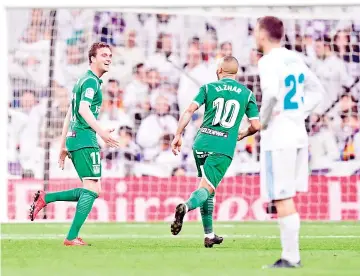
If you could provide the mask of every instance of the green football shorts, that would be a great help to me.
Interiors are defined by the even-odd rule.
[[[193,152],[198,172],[198,177],[204,177],[207,181],[210,186],[215,190],[223,178],[226,172],[232,161],[230,157],[222,154],[205,152],[199,151],[194,149]]]
[[[72,161],[75,168],[81,180],[86,179],[100,179],[101,177],[102,168],[101,165],[100,152],[98,148],[83,148],[73,151],[69,151],[69,156]]]

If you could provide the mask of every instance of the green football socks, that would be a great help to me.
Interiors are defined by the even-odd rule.
[[[72,240],[78,237],[78,234],[87,217],[91,210],[94,202],[98,196],[96,193],[85,189],[84,190],[81,194],[77,204],[75,216],[72,223],[71,227],[67,236],[67,240]]]
[[[213,215],[214,205],[214,201],[213,201],[215,193],[212,193],[200,208],[200,209],[202,220],[204,231],[205,234],[209,234],[213,232]]]
[[[78,201],[82,192],[86,190],[87,189],[80,188],[76,188],[74,189],[63,191],[50,193],[46,193],[45,198],[46,205],[47,204],[52,202],[61,201]]]
[[[208,198],[209,196],[209,192],[205,187],[204,189],[203,187],[196,190],[192,193],[190,197],[185,203],[187,205],[188,209],[188,211],[190,211],[199,207],[201,207]]]
[[[82,188],[73,189],[64,191],[49,193],[45,194],[45,200],[46,204],[53,202],[60,201],[73,201],[71,202],[77,201],[76,211],[71,227],[67,236],[67,240],[72,240],[78,237],[78,234],[80,230],[91,210],[94,202],[98,196],[98,194],[89,190]]]

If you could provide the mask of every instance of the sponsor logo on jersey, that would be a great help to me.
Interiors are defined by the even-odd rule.
[[[95,92],[93,88],[87,88],[85,91],[85,97],[89,99],[93,99]]]
[[[234,92],[239,93],[242,91],[241,88],[234,86],[225,84],[220,86],[215,87],[215,88],[217,92],[226,91],[230,91]]]
[[[196,153],[198,158],[203,158],[207,157],[213,153],[211,152],[207,152],[199,151],[195,150],[195,154]]]
[[[67,132],[66,138],[67,137],[76,137],[76,131],[71,131]]]
[[[201,129],[200,127],[200,132],[203,133],[219,137],[227,138],[228,137],[228,133],[226,132],[219,131],[204,127],[202,127]]]

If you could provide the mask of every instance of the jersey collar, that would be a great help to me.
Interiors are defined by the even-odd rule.
[[[95,77],[99,82],[101,85],[103,81],[95,74],[94,73],[91,69],[88,69],[88,73]]]

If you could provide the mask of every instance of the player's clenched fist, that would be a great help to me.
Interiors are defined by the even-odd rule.
[[[176,155],[180,152],[182,143],[182,140],[181,135],[176,135],[173,140],[171,144],[172,152],[173,152],[175,156]]]

